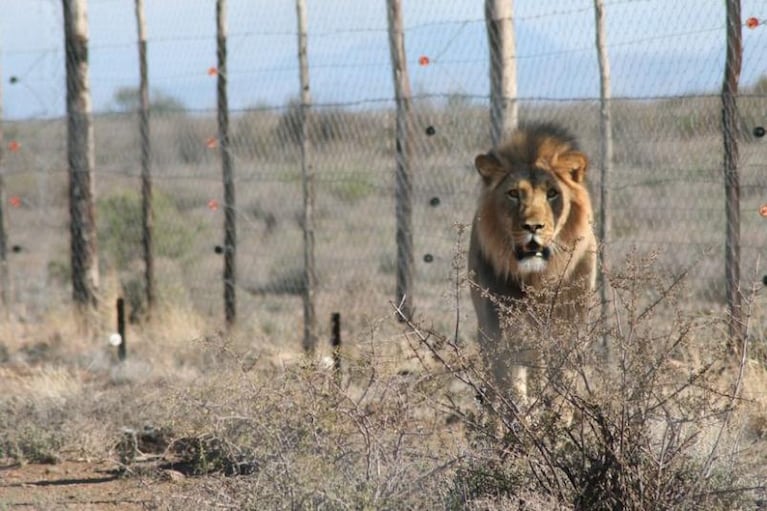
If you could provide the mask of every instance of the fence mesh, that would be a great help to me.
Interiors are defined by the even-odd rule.
[[[675,272],[692,266],[691,304],[702,308],[724,304],[724,205],[720,92],[725,54],[725,13],[722,1],[607,0],[606,5],[608,51],[612,73],[614,160],[611,184],[613,226],[608,248],[616,260],[633,249],[658,252],[661,267]],[[318,317],[324,332],[331,311],[345,312],[350,330],[389,313],[395,285],[394,105],[385,2],[309,1],[309,59],[314,118],[311,133],[317,192],[315,218]],[[295,5],[283,0],[229,0],[229,98],[237,196],[239,319],[292,342],[300,337],[303,254],[301,176],[297,98],[299,90]],[[155,201],[156,276],[160,300],[218,318],[223,317],[222,244],[223,205],[215,110],[215,5],[213,0],[148,2],[147,9],[152,155]],[[413,223],[416,260],[414,298],[417,313],[439,326],[450,325],[456,312],[451,283],[456,257],[463,263],[458,226],[471,223],[478,182],[472,163],[475,154],[489,149],[488,45],[481,1],[404,2],[405,42],[414,97]],[[2,20],[2,53],[7,211],[13,301],[18,313],[32,318],[69,299],[67,184],[64,56],[61,3],[43,0],[6,0]],[[95,112],[97,212],[102,280],[117,282],[129,297],[141,295],[140,162],[137,105],[138,70],[133,1],[89,1],[91,84]],[[596,169],[599,143],[599,80],[592,1],[516,0],[515,11],[520,119],[557,121],[576,133]],[[767,31],[758,20],[767,13],[762,2],[743,2],[744,26],[744,62],[739,103],[743,133],[741,152],[743,275],[746,286],[761,278],[758,261],[767,233],[758,208],[767,195],[767,151],[757,129],[765,123]],[[601,185],[594,170],[590,180],[594,191]]]

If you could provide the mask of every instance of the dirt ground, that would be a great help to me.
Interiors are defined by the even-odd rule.
[[[112,462],[65,461],[55,464],[42,465],[36,464],[0,466],[0,510],[47,510],[68,509],[88,511],[99,510],[131,511],[135,510],[164,509],[172,495],[182,493],[186,485],[195,484],[178,472],[167,470],[154,471],[148,476],[135,475],[127,476],[120,473],[117,465]]]

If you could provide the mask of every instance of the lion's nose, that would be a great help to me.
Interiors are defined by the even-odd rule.
[[[533,224],[527,223],[523,225],[524,229],[533,234],[537,234],[537,231],[541,230],[545,227],[544,226],[543,224]]]

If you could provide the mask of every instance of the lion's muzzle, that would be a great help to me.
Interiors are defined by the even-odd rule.
[[[541,258],[544,262],[548,260],[551,255],[551,251],[549,247],[545,246],[537,232],[538,229],[527,229],[527,224],[524,228],[528,231],[521,242],[516,243],[515,251],[515,255],[518,261],[522,261],[528,258]]]
[[[522,261],[528,258],[541,258],[547,262],[551,255],[551,248],[539,245],[537,242],[533,241],[522,247],[517,247],[515,251],[515,255],[518,261]]]

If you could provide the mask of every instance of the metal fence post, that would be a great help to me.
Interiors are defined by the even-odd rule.
[[[125,304],[124,299],[121,297],[116,300],[117,326],[117,332],[120,337],[120,343],[118,346],[118,360],[122,362],[126,360],[127,356],[126,336],[125,319]]]

